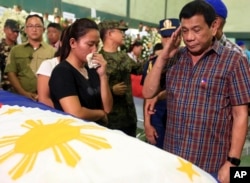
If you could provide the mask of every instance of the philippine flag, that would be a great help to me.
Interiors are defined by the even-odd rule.
[[[203,183],[216,182],[210,175],[191,163],[175,155],[159,149],[136,138],[130,137],[119,131],[110,129],[100,126],[93,122],[87,122],[50,108],[42,104],[33,101],[24,97],[0,90],[0,183],[66,183],[70,182],[77,183],[170,183]]]

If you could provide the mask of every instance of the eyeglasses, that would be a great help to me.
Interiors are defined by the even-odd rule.
[[[26,25],[26,28],[31,29],[35,28],[36,29],[40,29],[44,27],[41,25]]]

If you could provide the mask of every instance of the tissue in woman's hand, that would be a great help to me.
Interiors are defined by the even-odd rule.
[[[89,53],[86,57],[86,58],[88,65],[89,68],[96,68],[100,65],[96,63],[93,63],[93,58],[92,60],[93,56],[93,53]]]

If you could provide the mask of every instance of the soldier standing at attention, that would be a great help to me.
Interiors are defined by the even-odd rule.
[[[2,39],[0,43],[0,76],[0,88],[4,88],[2,89],[7,90],[10,88],[10,85],[6,74],[4,74],[4,70],[6,65],[7,58],[12,47],[16,45],[17,43],[17,39],[19,32],[19,25],[17,21],[11,19],[7,19],[5,22],[4,27],[5,38]]]
[[[122,51],[118,51],[119,47],[124,44],[124,31],[127,30],[127,27],[118,23],[120,22],[112,21],[104,21],[99,24],[100,36],[103,42],[103,47],[100,52],[103,56],[107,62],[107,73],[109,77],[109,84],[112,92],[113,98],[113,107],[112,111],[108,115],[109,124],[108,122],[108,128],[120,130],[129,135],[135,137],[136,135],[137,123],[137,119],[135,107],[132,94],[130,74],[142,74],[143,64],[144,63],[136,62],[127,55],[127,53]]]

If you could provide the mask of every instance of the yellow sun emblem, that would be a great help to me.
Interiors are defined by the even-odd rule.
[[[12,108],[10,109],[9,109],[5,112],[0,115],[8,114],[11,114],[17,112],[21,112],[23,110],[19,109]]]
[[[108,149],[112,147],[105,138],[93,135],[81,133],[81,129],[106,129],[92,125],[87,125],[75,126],[69,125],[75,121],[74,119],[60,119],[56,122],[51,124],[44,125],[41,120],[33,121],[35,120],[27,120],[22,126],[27,128],[30,130],[24,134],[20,136],[5,136],[0,139],[0,148],[3,147],[14,144],[14,148],[8,152],[0,156],[0,164],[12,156],[18,153],[24,154],[23,158],[9,171],[9,175],[14,179],[21,177],[22,175],[31,171],[35,163],[38,153],[44,150],[51,148],[55,157],[55,160],[61,164],[62,160],[60,156],[60,152],[64,160],[67,165],[73,167],[79,162],[81,158],[75,150],[67,143],[71,140],[78,140],[97,150],[100,149]]]

